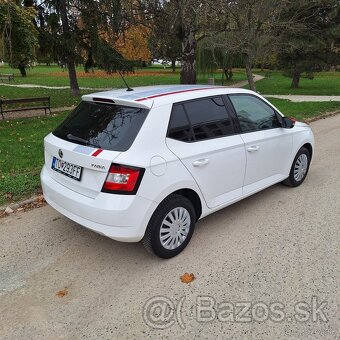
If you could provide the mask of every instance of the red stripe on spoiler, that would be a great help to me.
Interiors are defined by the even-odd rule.
[[[220,87],[213,87],[201,88],[197,88],[186,90],[182,90],[171,92],[164,93],[156,95],[146,97],[137,99],[138,102],[142,101],[159,97],[176,94],[188,92],[198,91],[203,90],[215,89],[220,88],[226,88],[222,86],[218,86]]]
[[[104,149],[97,149],[91,156],[95,157],[99,155],[103,150]]]

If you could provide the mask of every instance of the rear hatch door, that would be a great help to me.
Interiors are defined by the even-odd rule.
[[[88,101],[82,101],[78,107],[50,134],[45,139],[45,164],[51,177],[59,183],[72,190],[94,199],[101,191],[111,165],[120,153],[127,151],[134,141],[149,111],[147,108],[113,103]]]
[[[101,190],[112,162],[121,153],[119,152],[99,149],[68,142],[60,139],[51,134],[45,138],[45,164],[51,177],[59,183],[68,188],[84,195],[88,197],[95,198]]]

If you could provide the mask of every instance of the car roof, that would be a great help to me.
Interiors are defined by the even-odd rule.
[[[157,86],[135,87],[132,92],[125,89],[117,89],[89,94],[82,96],[82,99],[86,101],[105,102],[113,102],[118,104],[139,107],[151,108],[182,101],[187,100],[215,95],[238,93],[255,93],[248,90],[237,88],[232,88],[224,86],[196,85],[161,85]]]

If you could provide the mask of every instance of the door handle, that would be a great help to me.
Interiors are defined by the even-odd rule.
[[[251,146],[247,148],[247,151],[250,152],[255,152],[259,150],[259,146]]]
[[[197,160],[192,163],[194,167],[200,167],[205,165],[209,163],[209,159],[201,159]]]

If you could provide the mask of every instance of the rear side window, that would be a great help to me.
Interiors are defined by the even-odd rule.
[[[219,96],[214,97],[204,98],[174,105],[173,108],[169,128],[168,137],[182,141],[188,142],[193,141],[197,141],[214,138],[226,136],[234,134],[234,131],[231,119],[224,104],[223,99]]]
[[[186,114],[184,110],[183,105],[179,104],[175,104],[172,109],[171,118],[170,122],[169,127],[168,137],[174,139],[185,142],[190,142],[194,140],[194,137]]]
[[[77,107],[53,132],[54,135],[62,139],[83,145],[100,148],[107,150],[118,151],[125,151],[129,149],[136,137],[148,113],[147,109],[124,106],[98,103],[83,101]]]
[[[188,102],[183,105],[186,111],[194,133],[195,139],[196,141],[230,135],[234,133],[232,123],[222,98],[220,97],[211,97]]]

